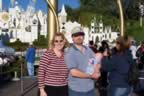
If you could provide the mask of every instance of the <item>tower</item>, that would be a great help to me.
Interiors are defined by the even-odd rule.
[[[2,0],[0,0],[0,13],[2,10]]]
[[[102,33],[103,33],[103,22],[101,18],[99,25],[99,32]]]
[[[26,13],[28,17],[33,15],[35,11],[35,2],[31,1],[30,1],[26,10]]]
[[[65,23],[67,20],[67,14],[65,10],[65,6],[63,4],[61,11],[59,15],[60,17],[60,23]]]
[[[60,28],[60,32],[65,31],[65,24],[67,20],[67,14],[65,10],[65,6],[63,5],[60,13],[59,14],[59,18]]]
[[[94,33],[95,31],[95,22],[94,18],[91,22],[91,33]]]
[[[31,21],[31,42],[37,39],[38,37],[38,17],[36,15],[35,13]]]
[[[31,1],[35,3],[36,1],[37,0],[33,0]]]
[[[15,0],[11,0],[11,5],[13,9],[14,5]]]

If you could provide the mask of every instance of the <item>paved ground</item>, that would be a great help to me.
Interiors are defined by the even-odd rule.
[[[37,96],[38,90],[37,85],[37,81],[36,77],[30,78],[26,77],[23,79],[23,83],[20,82],[22,81],[17,81],[13,82],[15,81],[10,81],[0,82],[0,96],[32,96]],[[24,85],[23,89],[24,89],[23,93],[25,94],[22,95],[21,92],[22,94],[21,87],[22,83]],[[97,91],[96,90],[97,95],[95,96],[99,96]]]
[[[27,77],[23,79],[23,83],[20,82],[22,81],[14,81],[16,82],[12,81],[4,81],[6,82],[2,81],[4,82],[1,81],[0,86],[0,96],[37,96],[37,81],[36,77],[31,78],[27,78]],[[20,86],[23,84],[23,87]],[[24,91],[22,92],[22,88]],[[21,93],[25,93],[23,95]]]
[[[22,84],[21,80],[19,81],[14,81],[16,82],[12,81],[0,81],[0,96],[38,96],[37,93],[38,93],[37,82],[37,78],[35,77],[30,78],[28,77],[24,77],[22,81],[24,82]],[[96,89],[96,94],[97,92],[96,96],[99,96],[99,93]],[[23,84],[23,87],[20,86]],[[101,92],[104,93],[106,92]],[[134,96],[136,95],[131,95]],[[23,88],[23,92],[22,90]]]

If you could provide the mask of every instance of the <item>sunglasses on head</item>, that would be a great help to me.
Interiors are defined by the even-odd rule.
[[[61,43],[63,42],[63,40],[56,40],[53,42],[58,43],[58,42]]]

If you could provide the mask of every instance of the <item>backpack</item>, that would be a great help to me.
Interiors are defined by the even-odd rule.
[[[130,67],[128,73],[128,81],[129,85],[136,85],[139,81],[139,75],[140,77],[139,71],[137,65],[138,64],[130,64]]]

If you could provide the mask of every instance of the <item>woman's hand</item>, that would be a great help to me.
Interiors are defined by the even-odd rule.
[[[40,89],[40,96],[47,96],[47,95],[44,89]]]

